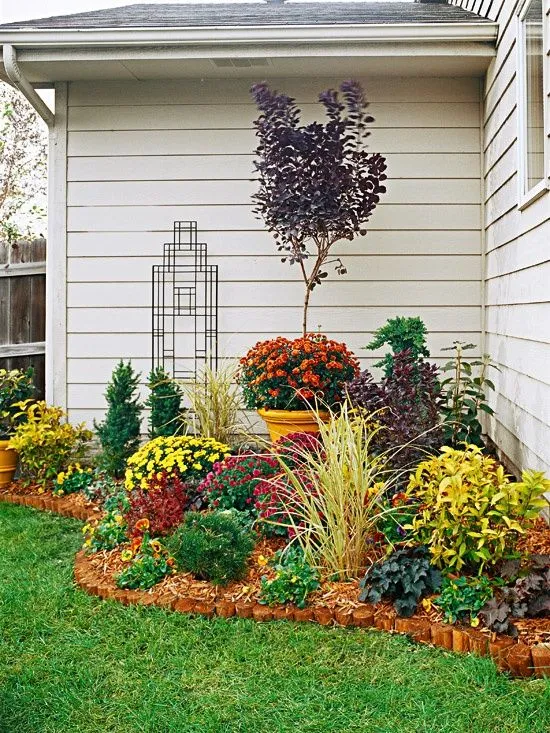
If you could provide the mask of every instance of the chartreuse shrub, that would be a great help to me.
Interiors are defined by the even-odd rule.
[[[190,512],[185,517],[183,524],[178,527],[168,541],[168,547],[174,556],[178,566],[183,571],[192,573],[198,579],[210,581],[217,585],[223,585],[243,577],[246,571],[247,561],[254,547],[253,535],[245,530],[230,512],[215,512],[208,514]]]
[[[99,424],[93,422],[101,443],[102,451],[99,461],[100,468],[106,472],[116,477],[121,477],[124,473],[126,461],[138,447],[140,432],[140,418],[142,410],[137,394],[140,375],[135,373],[130,363],[125,363],[121,360],[113,372],[105,394],[108,405],[107,413],[103,422]]]
[[[417,541],[429,547],[434,565],[457,572],[464,568],[481,573],[484,568],[514,555],[517,540],[547,504],[542,494],[550,489],[550,482],[540,472],[524,471],[520,482],[511,482],[500,464],[484,454],[478,446],[468,445],[462,450],[443,447],[440,454],[419,464],[408,485],[407,493],[419,503],[419,509],[410,527]]]
[[[313,568],[305,559],[302,551],[297,547],[291,545],[283,551],[278,551],[271,562],[275,574],[275,578],[261,577],[261,594],[260,603],[271,605],[292,603],[301,608],[305,608],[308,595],[320,587],[320,575],[317,569]]]
[[[361,601],[377,603],[383,600],[393,601],[395,609],[400,616],[409,617],[413,615],[416,610],[418,603],[423,597],[433,594],[439,587],[441,583],[441,573],[432,566],[430,562],[429,552],[423,547],[398,549],[384,560],[373,565],[368,571],[360,583],[362,590],[359,597]]]
[[[86,443],[92,439],[92,433],[81,424],[74,426],[66,422],[66,414],[61,408],[47,405],[44,401],[25,404],[21,414],[25,420],[18,424],[10,440],[9,446],[18,451],[21,476],[26,482],[35,482],[44,485],[48,480],[52,480],[72,462],[77,461],[81,458]]]
[[[478,614],[485,604],[493,596],[493,587],[490,579],[485,576],[473,577],[460,576],[455,578],[443,578],[441,593],[433,603],[444,613],[444,618],[446,622],[454,623],[458,621],[469,623],[474,626],[479,625]]]
[[[129,548],[124,549],[121,553],[121,560],[128,565],[115,577],[118,588],[147,590],[162,580],[165,576],[174,572],[175,561],[161,542],[157,539],[152,539],[149,533],[147,520],[142,519],[139,528],[140,533],[134,536]]]
[[[0,440],[8,439],[18,425],[24,422],[26,416],[19,403],[25,402],[34,396],[35,388],[33,382],[34,370],[30,368],[25,371],[0,369]]]
[[[68,466],[66,470],[59,473],[56,478],[53,493],[58,496],[84,491],[90,487],[94,481],[94,475],[92,467],[83,467],[77,462]]]
[[[150,394],[145,405],[150,408],[149,423],[149,438],[174,435],[181,431],[182,425],[182,393],[178,384],[172,379],[162,366],[158,366],[149,373],[148,384]]]
[[[230,452],[230,447],[211,438],[188,436],[160,436],[144,444],[134,454],[129,457],[125,474],[125,486],[129,491],[139,488],[146,490],[158,474],[177,474],[184,480],[192,479],[199,481],[209,473],[214,463],[229,456]]]
[[[355,415],[346,401],[338,413],[326,424],[319,418],[318,447],[305,449],[297,445],[293,452],[293,461],[289,464],[287,457],[280,457],[281,477],[274,477],[271,481],[283,506],[286,521],[309,562],[330,577],[341,579],[358,576],[364,567],[365,549],[375,533],[382,514],[392,510],[380,507],[381,496],[395,488],[396,473],[388,468],[384,456],[374,454],[373,443],[378,429],[373,428],[371,418],[362,414]]]

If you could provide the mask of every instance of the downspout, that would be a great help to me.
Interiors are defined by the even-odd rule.
[[[3,61],[5,70],[8,77],[12,83],[26,98],[39,115],[41,116],[49,127],[53,127],[54,123],[54,114],[41,98],[23,74],[17,62],[17,54],[15,48],[9,44],[3,45]]]

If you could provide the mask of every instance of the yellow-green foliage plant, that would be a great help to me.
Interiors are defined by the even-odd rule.
[[[211,469],[214,463],[224,459],[230,455],[230,447],[225,444],[211,438],[188,436],[159,436],[140,447],[128,460],[125,475],[125,488],[130,491],[139,488],[147,490],[152,480],[162,474],[179,474],[182,480],[193,479],[198,481],[203,479]]]
[[[222,443],[231,444],[238,436],[243,435],[244,427],[240,420],[240,416],[243,406],[239,390],[236,384],[237,363],[227,360],[220,364],[216,369],[206,366],[199,372],[194,380],[180,383],[184,395],[190,404],[192,413],[190,417],[191,427],[196,434],[214,439]]]
[[[292,534],[301,547],[308,562],[319,569],[324,576],[343,580],[363,574],[367,563],[367,548],[383,515],[393,511],[383,507],[382,496],[395,486],[398,474],[387,467],[386,456],[374,453],[375,437],[379,429],[371,416],[355,413],[348,403],[344,401],[339,412],[327,424],[318,419],[319,437],[319,448],[288,447],[293,460],[280,459],[282,472],[279,478],[270,479],[277,490],[288,515]]]
[[[33,402],[28,401],[20,403],[21,413],[25,418],[24,422],[18,425],[10,440],[9,447],[18,451],[22,478],[29,483],[34,482],[44,485],[48,481],[56,478],[58,474],[82,457],[85,445],[92,437],[91,431],[87,430],[84,424],[72,425],[66,421],[66,415],[62,408],[48,405],[43,401]]]
[[[454,571],[469,570],[479,572],[505,558],[514,557],[517,541],[547,504],[543,494],[550,489],[550,483],[541,472],[524,471],[520,482],[511,482],[501,465],[475,445],[467,445],[463,450],[442,447],[440,455],[421,462],[410,478],[406,494],[418,502],[418,513],[409,526],[416,540],[429,546],[434,565]]]

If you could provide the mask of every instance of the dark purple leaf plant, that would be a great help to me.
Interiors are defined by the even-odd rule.
[[[307,331],[307,313],[312,290],[328,277],[327,266],[333,264],[338,275],[346,274],[346,269],[339,257],[331,258],[331,247],[340,240],[353,240],[356,236],[366,234],[365,225],[385,191],[386,163],[384,156],[366,151],[366,138],[371,134],[366,127],[375,120],[366,111],[368,105],[361,85],[355,81],[344,81],[338,91],[330,89],[319,94],[319,101],[325,108],[327,121],[301,125],[301,112],[293,98],[270,89],[266,83],[255,84],[250,90],[260,113],[255,125],[258,142],[255,164],[260,188],[252,197],[255,204],[254,212],[261,217],[274,237],[279,251],[284,254],[282,260],[299,266],[305,289],[302,326],[304,335]]]

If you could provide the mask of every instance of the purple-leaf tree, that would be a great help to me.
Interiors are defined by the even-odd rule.
[[[269,231],[273,233],[279,251],[285,254],[281,261],[299,265],[305,288],[303,315],[303,333],[307,333],[307,313],[312,290],[328,277],[327,266],[333,264],[337,273],[342,275],[347,272],[339,256],[331,258],[330,247],[340,240],[352,240],[358,235],[366,234],[365,226],[385,190],[386,162],[384,156],[366,151],[367,126],[375,120],[365,111],[368,105],[360,83],[347,80],[340,85],[341,98],[336,90],[328,90],[318,95],[328,118],[325,123],[300,124],[300,111],[291,97],[272,91],[264,82],[255,85],[250,89],[260,113],[254,124],[259,142],[256,151],[255,167],[259,177],[259,191],[252,196],[255,203],[254,212],[264,219]]]

